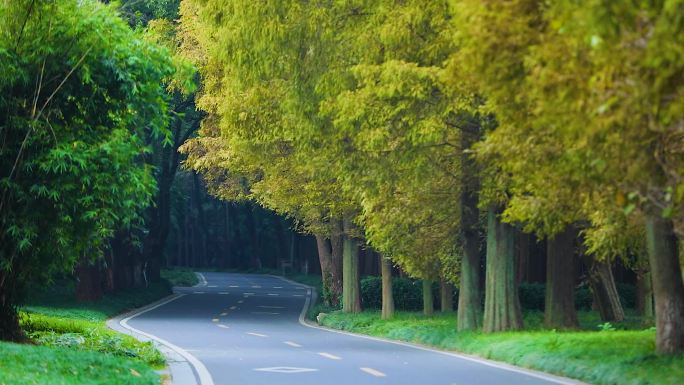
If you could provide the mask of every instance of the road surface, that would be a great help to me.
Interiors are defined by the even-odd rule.
[[[194,288],[176,288],[178,298],[128,319],[127,325],[172,344],[195,358],[194,374],[201,385],[235,385],[441,385],[514,385],[518,384],[533,385],[564,384],[576,383],[569,380],[509,368],[454,355],[309,327],[302,324],[300,317],[311,293],[308,288],[274,276],[224,273],[202,273],[203,282]]]

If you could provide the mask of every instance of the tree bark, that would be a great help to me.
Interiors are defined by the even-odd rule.
[[[440,306],[442,312],[453,312],[453,286],[443,278],[440,282]]]
[[[655,303],[656,329],[656,351],[663,354],[676,354],[684,351],[684,285],[682,278],[677,239],[674,233],[672,221],[664,218],[657,212],[649,212],[646,217],[646,236]]]
[[[462,163],[463,185],[460,199],[463,254],[461,265],[457,314],[457,331],[474,330],[478,328],[482,318],[481,268],[479,216],[478,201],[479,181],[477,177],[477,165],[467,151],[462,151]],[[479,126],[472,125],[473,130],[463,130],[462,135],[462,150],[469,149],[479,136]]]
[[[324,303],[329,306],[333,304],[332,297],[333,293],[331,289],[332,279],[331,264],[332,266],[332,254],[329,240],[320,235],[315,235],[321,270],[322,286],[323,294],[321,292]]]
[[[77,279],[76,294],[76,299],[83,302],[90,301],[95,301],[101,298],[103,294],[99,270],[97,266],[85,260],[81,260],[75,269],[78,280]]]
[[[0,340],[5,341],[21,341],[25,339],[23,332],[19,324],[19,318],[16,304],[18,300],[18,285],[17,278],[11,273],[16,270],[16,266],[12,266],[12,271],[0,270]],[[9,257],[10,260],[14,260],[14,258]]]
[[[382,286],[382,309],[381,316],[384,320],[392,318],[394,315],[395,307],[392,286],[392,265],[390,260],[381,256],[380,258],[381,264]]]
[[[258,246],[257,231],[255,223],[255,218],[256,214],[253,209],[249,209],[246,217],[247,221],[246,225],[249,233],[250,241],[250,254],[249,258],[250,262],[250,268],[255,269],[261,269],[262,265],[259,247]]]
[[[650,271],[639,271],[637,274],[637,312],[643,317],[647,319],[652,319],[654,316],[654,310],[653,291]]]
[[[589,283],[594,299],[594,304],[598,311],[603,322],[620,322],[624,320],[625,316],[623,307],[621,303],[610,264],[604,261],[597,261],[592,258],[587,264],[589,272]]]
[[[342,221],[338,219],[331,219],[331,225],[332,229],[331,232],[330,241],[332,257],[331,264],[331,277],[332,305],[336,307],[339,307],[341,303],[343,284],[343,228]]]
[[[433,315],[434,311],[434,302],[432,290],[432,285],[433,281],[428,279],[422,279],[422,289],[423,307],[423,311],[424,315],[429,316]]]
[[[523,326],[522,317],[516,282],[515,265],[515,229],[511,226],[500,221],[496,208],[490,207],[488,211],[487,252],[485,287],[485,303],[483,325],[483,331],[488,333],[493,332],[512,330],[520,330]]]
[[[549,328],[568,329],[578,328],[579,324],[575,307],[575,297],[574,293],[575,283],[575,241],[577,237],[577,232],[573,225],[568,225],[564,230],[547,241],[547,273],[545,299],[544,325]]]
[[[526,282],[528,279],[527,275],[530,256],[530,234],[522,232],[518,232],[517,251],[516,281],[518,285],[523,282]]]
[[[357,241],[350,236],[351,224],[347,219],[344,223],[343,258],[343,294],[342,298],[343,308],[343,312],[352,313],[356,313],[361,311],[359,274],[359,257]]]

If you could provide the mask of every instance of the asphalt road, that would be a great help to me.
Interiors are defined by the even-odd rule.
[[[545,385],[574,382],[530,372],[498,366],[490,363],[424,349],[338,333],[302,325],[299,319],[311,291],[305,287],[273,276],[223,273],[203,273],[206,282],[192,288],[176,288],[179,298],[127,320],[129,326],[169,342],[195,357],[207,369],[215,385],[369,385],[373,384],[412,385],[482,385],[507,384]],[[195,369],[195,375],[200,379],[199,371]]]

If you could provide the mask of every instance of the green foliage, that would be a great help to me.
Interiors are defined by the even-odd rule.
[[[600,322],[595,315],[579,313],[581,322],[589,331],[569,332],[543,331],[513,332],[490,334],[468,332],[460,333],[456,332],[452,315],[436,315],[428,318],[419,313],[397,313],[392,320],[381,320],[379,312],[366,312],[354,314],[335,312],[323,318],[323,326],[392,339],[430,345],[441,349],[454,350],[520,366],[578,379],[593,384],[607,385],[619,383],[632,385],[657,384],[675,384],[684,374],[684,359],[680,356],[658,356],[654,354],[654,330],[613,331],[609,333],[597,332]],[[543,313],[526,314],[525,325],[542,325]],[[536,321],[530,319],[529,315],[535,317]]]
[[[0,343],[0,382],[8,383],[95,384],[159,384],[159,376],[153,371],[164,366],[165,360],[159,351],[149,342],[141,342],[130,336],[115,332],[106,327],[105,320],[130,309],[136,308],[168,295],[171,291],[166,283],[155,284],[145,289],[134,289],[107,295],[98,301],[85,303],[75,301],[74,283],[70,281],[60,281],[55,285],[34,291],[29,301],[31,305],[23,308],[21,314],[21,325],[33,343],[42,346]]]
[[[0,49],[3,59],[0,63],[0,106],[4,112],[0,121],[4,144],[0,150],[0,281],[7,298],[3,300],[3,309],[16,300],[22,287],[30,280],[44,280],[55,272],[70,271],[77,260],[95,259],[101,256],[116,230],[140,225],[142,211],[150,205],[155,188],[152,170],[140,160],[149,152],[143,141],[147,134],[159,140],[168,140],[165,80],[174,75],[175,67],[167,50],[144,39],[141,33],[132,31],[112,7],[93,1],[59,0],[50,2],[21,0],[0,3]]]
[[[153,369],[141,362],[121,357],[94,352],[41,346],[24,345],[0,342],[0,382],[7,384],[21,384],[46,383],[58,385],[107,385],[111,384],[150,385],[159,385],[159,377]]]
[[[392,281],[392,290],[394,298],[396,310],[403,311],[413,311],[422,310],[423,306],[422,301],[422,285],[420,281],[408,278],[394,277]],[[361,279],[361,294],[362,308],[367,309],[381,309],[382,303],[382,281],[381,277],[368,276]],[[433,284],[433,291],[434,303],[439,305],[439,295],[438,284]],[[457,299],[458,291],[454,289],[454,299]]]
[[[97,352],[105,354],[132,358],[155,368],[160,368],[164,366],[165,360],[161,354],[151,342],[141,342],[130,336],[121,334],[109,329],[100,321],[93,321],[82,319],[72,319],[36,313],[22,313],[21,318],[21,325],[27,336],[36,343],[44,346],[66,348]]]
[[[71,280],[59,280],[54,284],[41,289],[36,288],[28,298],[22,310],[29,313],[35,313],[62,318],[75,319],[81,319],[93,321],[103,321],[123,312],[140,307],[170,294],[171,290],[167,282],[152,283],[146,289],[136,288],[121,290],[114,293],[106,294],[99,300],[92,302],[80,302],[75,299],[75,283]]]
[[[161,269],[161,277],[165,280],[169,282],[173,286],[177,286],[186,287],[193,286],[199,283],[199,279],[192,269],[179,267],[170,267],[172,268]]]

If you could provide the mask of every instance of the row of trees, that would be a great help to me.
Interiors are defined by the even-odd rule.
[[[505,2],[474,0],[432,1],[255,2],[251,1],[183,0],[179,30],[180,51],[200,69],[202,84],[197,104],[206,114],[197,137],[180,146],[189,167],[203,174],[211,193],[225,200],[251,200],[297,221],[300,227],[316,237],[327,300],[341,303],[345,311],[359,311],[358,256],[360,245],[383,254],[383,315],[391,317],[391,263],[427,283],[439,279],[459,284],[458,330],[482,328],[488,332],[523,328],[516,286],[516,256],[530,233],[547,240],[546,326],[557,328],[577,327],[572,276],[574,249],[592,266],[595,296],[610,310],[616,296],[608,264],[617,257],[652,281],[656,307],[657,351],[670,354],[684,350],[684,292],[678,246],[683,214],[679,207],[684,191],[681,183],[684,67],[684,2],[676,0],[636,3],[627,1],[589,2],[518,0]],[[480,271],[482,249],[486,250],[484,277]],[[484,308],[480,287],[484,279]]]

